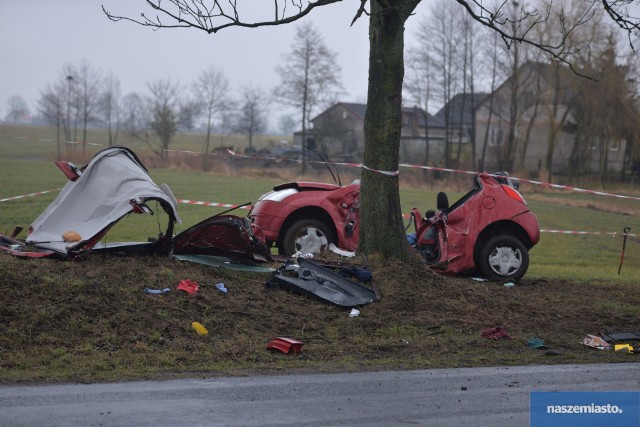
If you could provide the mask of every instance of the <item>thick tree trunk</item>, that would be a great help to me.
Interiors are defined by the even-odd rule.
[[[370,18],[370,50],[368,96],[364,128],[365,142],[364,165],[370,169],[389,172],[398,170],[401,122],[402,87],[404,72],[403,54],[404,40],[404,22],[418,3],[401,0],[388,1],[372,0]],[[403,224],[399,194],[399,175],[390,175],[362,168],[361,201],[360,250],[367,254],[378,253],[386,258],[393,257],[402,259],[409,256]]]

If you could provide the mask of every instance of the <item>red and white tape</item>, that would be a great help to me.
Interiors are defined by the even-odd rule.
[[[11,201],[25,198],[30,197],[38,196],[42,195],[56,191],[60,191],[60,189],[55,189],[53,190],[49,190],[32,193],[28,194],[15,196],[6,198],[0,199],[0,203],[8,201]]]
[[[623,199],[640,201],[640,197],[605,192],[575,187],[559,184],[548,183],[543,181],[533,180],[512,176],[511,179],[549,188],[571,191],[587,194]],[[366,169],[372,172],[383,174],[389,176],[395,176],[399,175],[399,170],[391,171],[387,171],[374,169],[359,163],[328,162],[311,160],[307,160],[308,163],[323,164],[332,164],[340,166],[351,167]],[[436,167],[430,166],[400,163],[399,167],[465,174],[474,175],[479,173],[476,171]],[[239,154],[231,150],[227,149],[227,153],[233,157],[257,159],[269,160],[278,162],[285,161],[300,163],[303,161],[299,159],[278,158],[266,156],[246,155]],[[166,149],[167,152],[192,154],[193,155],[202,155],[225,156],[225,154],[219,153],[204,153],[196,151],[182,150],[172,150]],[[81,142],[69,141],[65,141],[70,144],[81,144]],[[99,146],[103,144],[88,143],[88,145]],[[26,139],[26,137],[12,137],[16,139]],[[6,201],[2,199],[0,202]]]
[[[247,209],[251,209],[251,205],[244,205],[232,204],[212,202],[200,201],[191,200],[183,199],[177,199],[176,198],[177,202],[192,205],[206,206],[213,207],[234,208]]]
[[[615,232],[598,232],[582,231],[560,230],[549,230],[541,229],[540,232],[549,233],[559,234],[578,235],[605,235],[614,237],[619,236],[625,236],[625,233]],[[627,232],[626,236],[633,237],[638,237],[638,234],[628,233]]]
[[[214,207],[247,209],[251,209],[251,205],[242,205],[226,203],[202,201],[186,199],[175,199],[179,203],[191,205]],[[614,232],[604,232],[584,231],[545,229],[540,229],[541,233],[573,235],[603,235],[615,237],[618,236],[624,236],[624,233]],[[22,195],[8,198],[0,199],[0,202],[22,199],[24,198],[38,196],[61,190],[57,189],[55,190],[49,190]],[[632,237],[638,237],[637,234],[630,233],[626,235]],[[408,218],[409,214],[404,214],[403,217]]]

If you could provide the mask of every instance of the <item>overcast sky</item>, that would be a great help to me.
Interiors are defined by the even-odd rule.
[[[102,72],[113,72],[121,81],[123,93],[144,92],[147,82],[167,78],[189,86],[200,72],[211,66],[217,67],[225,72],[235,90],[250,83],[270,90],[280,81],[274,68],[290,48],[297,24],[293,24],[255,29],[229,28],[212,35],[193,29],[167,29],[156,31],[128,22],[112,22],[102,13],[101,5],[115,15],[138,16],[141,11],[150,12],[143,0],[0,0],[0,115],[2,119],[7,112],[7,99],[13,95],[20,95],[27,101],[32,112],[36,111],[36,104],[41,91],[60,77],[65,64],[79,65],[83,59]],[[358,8],[360,0],[345,0],[337,4],[318,8],[303,20],[313,21],[328,47],[337,52],[342,71],[342,79],[347,93],[342,100],[353,102],[366,101],[368,61],[368,17],[364,16],[350,28],[350,23]],[[407,24],[407,44],[428,9],[426,0]],[[238,5],[251,5],[252,11],[267,7],[267,19],[271,17],[273,2],[265,0],[238,0]],[[277,126],[272,119],[271,127]]]

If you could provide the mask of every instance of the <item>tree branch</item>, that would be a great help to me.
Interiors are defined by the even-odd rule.
[[[638,36],[640,32],[640,19],[636,17],[631,17],[628,10],[628,6],[633,5],[635,1],[631,0],[602,0],[602,2],[604,9],[618,27],[627,32],[630,47],[634,53],[635,50],[632,38],[634,36]]]
[[[227,27],[236,27],[253,28],[280,25],[294,22],[310,13],[315,8],[343,1],[341,0],[323,0],[309,1],[304,8],[302,0],[286,0],[282,5],[281,15],[279,11],[279,0],[274,0],[275,18],[271,21],[243,22],[239,16],[236,0],[230,0],[225,4],[219,0],[213,0],[210,7],[206,7],[203,0],[146,0],[146,4],[159,14],[154,17],[148,17],[142,12],[139,19],[115,15],[105,9],[105,5],[101,6],[104,13],[111,21],[119,21],[124,20],[155,29],[166,28],[196,28],[211,33],[215,33]],[[293,7],[297,9],[298,12],[286,17],[286,9],[289,1]],[[171,22],[167,23],[162,21],[161,16],[170,18]],[[215,25],[214,20],[224,21]],[[163,3],[169,5],[164,7]]]
[[[350,25],[351,26],[360,18],[363,13],[367,14],[368,16],[368,12],[366,12],[365,7],[367,0],[361,0],[361,3],[359,8]]]
[[[476,21],[499,34],[509,48],[513,42],[523,43],[533,46],[546,53],[555,59],[566,65],[576,74],[591,80],[596,80],[593,76],[586,75],[577,70],[567,58],[567,53],[564,49],[566,40],[574,29],[590,20],[596,12],[595,5],[599,0],[590,0],[590,4],[577,22],[567,29],[562,15],[561,17],[560,40],[555,44],[548,44],[531,40],[527,36],[534,27],[548,20],[551,13],[550,4],[543,16],[537,9],[526,11],[523,5],[518,16],[511,18],[505,17],[502,9],[506,3],[506,1],[493,11],[486,8],[480,0],[456,0]],[[514,31],[510,33],[500,27],[509,25]],[[474,10],[470,3],[473,3],[479,11]],[[520,28],[525,25],[524,29]]]

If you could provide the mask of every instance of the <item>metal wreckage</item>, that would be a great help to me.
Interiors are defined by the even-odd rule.
[[[301,258],[291,258],[279,269],[264,267],[268,263],[276,262],[267,247],[261,229],[247,218],[228,214],[229,211],[209,217],[174,236],[175,224],[182,224],[177,207],[178,203],[167,184],[156,185],[135,153],[126,147],[116,146],[99,151],[86,166],[80,168],[69,162],[59,160],[56,164],[69,180],[54,201],[32,223],[24,240],[16,238],[23,228],[18,227],[9,235],[0,235],[0,250],[17,257],[74,259],[91,253],[148,254],[165,255],[173,259],[251,271],[269,271],[273,274],[266,286],[282,288],[344,307],[362,306],[380,298],[371,285],[371,274],[352,274],[355,268],[334,268]],[[116,223],[129,214],[154,214],[148,204],[155,201],[168,216],[167,230],[148,242],[102,242],[103,238]]]
[[[246,217],[233,216],[227,211],[210,217],[174,236],[175,223],[182,223],[177,211],[177,201],[166,184],[156,185],[135,153],[126,147],[115,146],[99,151],[86,166],[79,168],[69,162],[55,162],[69,180],[58,196],[32,224],[24,241],[15,238],[22,229],[17,228],[10,236],[0,235],[0,250],[19,257],[49,257],[74,258],[87,253],[163,254],[174,259],[229,268],[240,268],[251,271],[272,271],[272,278],[266,286],[279,287],[345,307],[361,306],[380,298],[367,269],[353,266],[335,265],[304,259],[305,255],[328,249],[342,255],[351,255],[358,242],[359,202],[360,183],[356,181],[345,186],[313,183],[290,183],[277,186],[258,200]],[[537,219],[518,190],[518,185],[505,172],[494,174],[482,173],[473,177],[473,189],[450,206],[445,193],[438,193],[437,210],[428,211],[425,216],[413,208],[410,217],[416,231],[407,235],[407,243],[433,268],[445,274],[477,273],[493,281],[517,281],[526,273],[529,261],[528,251],[539,242],[540,231]],[[103,243],[103,238],[118,221],[130,214],[154,214],[148,203],[156,201],[169,218],[166,231],[147,242]],[[284,265],[275,269],[264,266],[285,261]],[[281,255],[270,254],[274,246]]]

